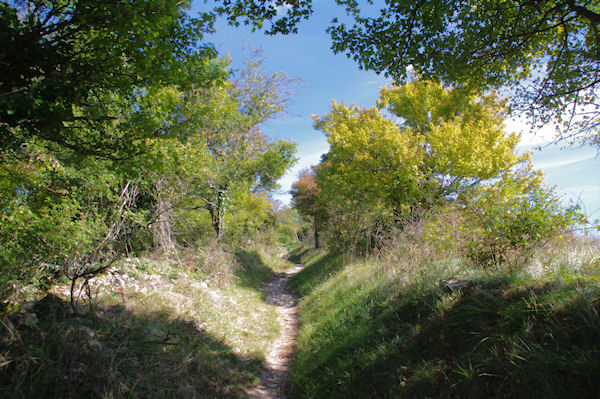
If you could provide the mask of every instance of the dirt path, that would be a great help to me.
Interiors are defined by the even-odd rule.
[[[261,375],[261,385],[250,392],[250,398],[273,399],[286,399],[286,389],[289,376],[289,370],[294,358],[296,337],[298,328],[297,297],[289,291],[288,285],[289,279],[300,271],[304,266],[297,265],[281,273],[276,273],[275,278],[268,284],[266,301],[277,306],[281,328],[280,337],[275,341],[271,350],[266,359],[266,366]]]

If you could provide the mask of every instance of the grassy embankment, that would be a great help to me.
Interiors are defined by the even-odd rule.
[[[600,253],[597,243],[574,241],[561,247],[545,247],[531,266],[518,271],[493,270],[477,267],[465,260],[441,256],[426,248],[397,248],[384,257],[352,261],[346,257],[313,250],[296,250],[290,260],[304,263],[307,267],[292,280],[291,285],[302,297],[299,309],[302,326],[299,336],[297,360],[292,370],[292,385],[296,398],[441,397],[485,398],[489,397],[560,398],[598,397],[598,383],[600,377]],[[440,286],[439,280],[451,277],[473,281],[473,288],[448,292]]]
[[[176,259],[143,257],[124,260],[108,273],[92,281],[95,315],[75,316],[69,313],[67,284],[55,286],[52,291],[55,295],[40,301],[32,301],[17,310],[2,315],[0,327],[0,396],[19,398],[31,397],[48,398],[154,398],[247,397],[246,390],[258,381],[258,372],[271,342],[280,332],[275,308],[264,302],[263,284],[273,278],[273,272],[287,268],[291,265],[262,249],[239,251],[233,256],[213,248]]]

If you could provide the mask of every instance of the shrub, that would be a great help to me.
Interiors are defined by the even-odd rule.
[[[469,202],[465,210],[465,221],[470,233],[466,235],[466,255],[480,264],[499,266],[503,264],[511,264],[516,267],[524,265],[529,259],[533,249],[542,245],[553,237],[566,233],[573,225],[582,221],[583,217],[577,206],[566,208],[562,206],[559,198],[553,190],[543,185],[541,174],[526,170],[504,175],[502,179],[490,186],[481,188]]]
[[[235,272],[241,267],[233,253],[229,251],[215,240],[204,247],[185,252],[183,263],[188,266],[205,274],[208,278],[212,280],[222,287],[229,285],[235,278]]]

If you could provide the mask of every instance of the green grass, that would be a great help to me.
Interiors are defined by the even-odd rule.
[[[92,281],[94,296],[95,316],[76,317],[70,314],[67,302],[67,286],[53,287],[54,296],[25,306],[20,312],[3,314],[0,319],[0,397],[19,398],[247,398],[247,390],[258,383],[258,374],[271,343],[278,335],[280,329],[275,308],[264,301],[263,287],[273,276],[273,272],[292,265],[271,255],[262,247],[238,252],[236,264],[215,264],[236,258],[222,254],[206,253],[177,260],[145,258],[123,261],[114,271]],[[207,275],[211,271],[218,273],[218,277]]]
[[[273,272],[280,272],[292,266],[290,263],[276,256],[271,255],[263,248],[255,248],[251,249],[239,249],[235,254],[237,260],[241,267],[237,269],[235,273],[241,285],[255,289],[261,289],[265,281],[269,281],[273,276]],[[268,264],[264,263],[267,258]]]
[[[600,379],[600,264],[598,250],[586,246],[578,253],[555,253],[553,259],[541,259],[543,272],[528,270],[513,273],[481,269],[459,259],[430,256],[416,257],[389,257],[344,263],[340,257],[312,251],[312,258],[303,260],[308,267],[291,281],[303,296],[299,309],[302,326],[299,337],[297,359],[292,371],[293,391],[297,398],[442,397],[486,398],[491,397],[597,397],[597,383]],[[446,293],[438,286],[438,280],[451,277],[474,280],[474,288],[463,292]]]
[[[298,248],[290,253],[288,260],[294,263],[302,264],[306,267],[296,275],[290,282],[290,287],[296,292],[301,295],[305,295],[311,291],[318,285],[326,280],[340,269],[344,264],[342,255],[328,254],[324,249],[304,248]]]

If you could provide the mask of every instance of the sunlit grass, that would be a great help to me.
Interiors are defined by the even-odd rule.
[[[599,250],[595,243],[574,239],[541,249],[531,264],[521,270],[484,268],[448,253],[437,253],[426,246],[399,244],[380,257],[354,261],[313,251],[304,260],[308,267],[291,281],[304,296],[299,308],[302,327],[299,335],[297,360],[292,371],[293,392],[299,397],[531,397],[593,397],[596,391],[594,381],[600,380],[600,349],[597,344],[600,340],[600,273]],[[472,288],[451,292],[440,286],[439,280],[451,277],[474,282]]]
[[[149,257],[126,259],[108,273],[91,281],[94,314],[81,317],[71,316],[67,304],[68,286],[57,286],[52,290],[56,295],[49,303],[39,302],[17,314],[8,314],[3,317],[0,337],[3,349],[0,359],[0,393],[5,397],[96,397],[117,398],[126,397],[163,398],[167,397],[198,398],[211,397],[236,398],[247,397],[247,390],[258,382],[258,375],[271,344],[279,336],[280,328],[275,308],[264,301],[263,285],[273,277],[273,270],[280,270],[292,265],[260,247],[238,251],[253,255],[245,257],[219,253],[215,247],[200,253],[166,257]],[[35,318],[28,324],[24,323],[26,316]],[[90,311],[84,303],[81,309]]]

